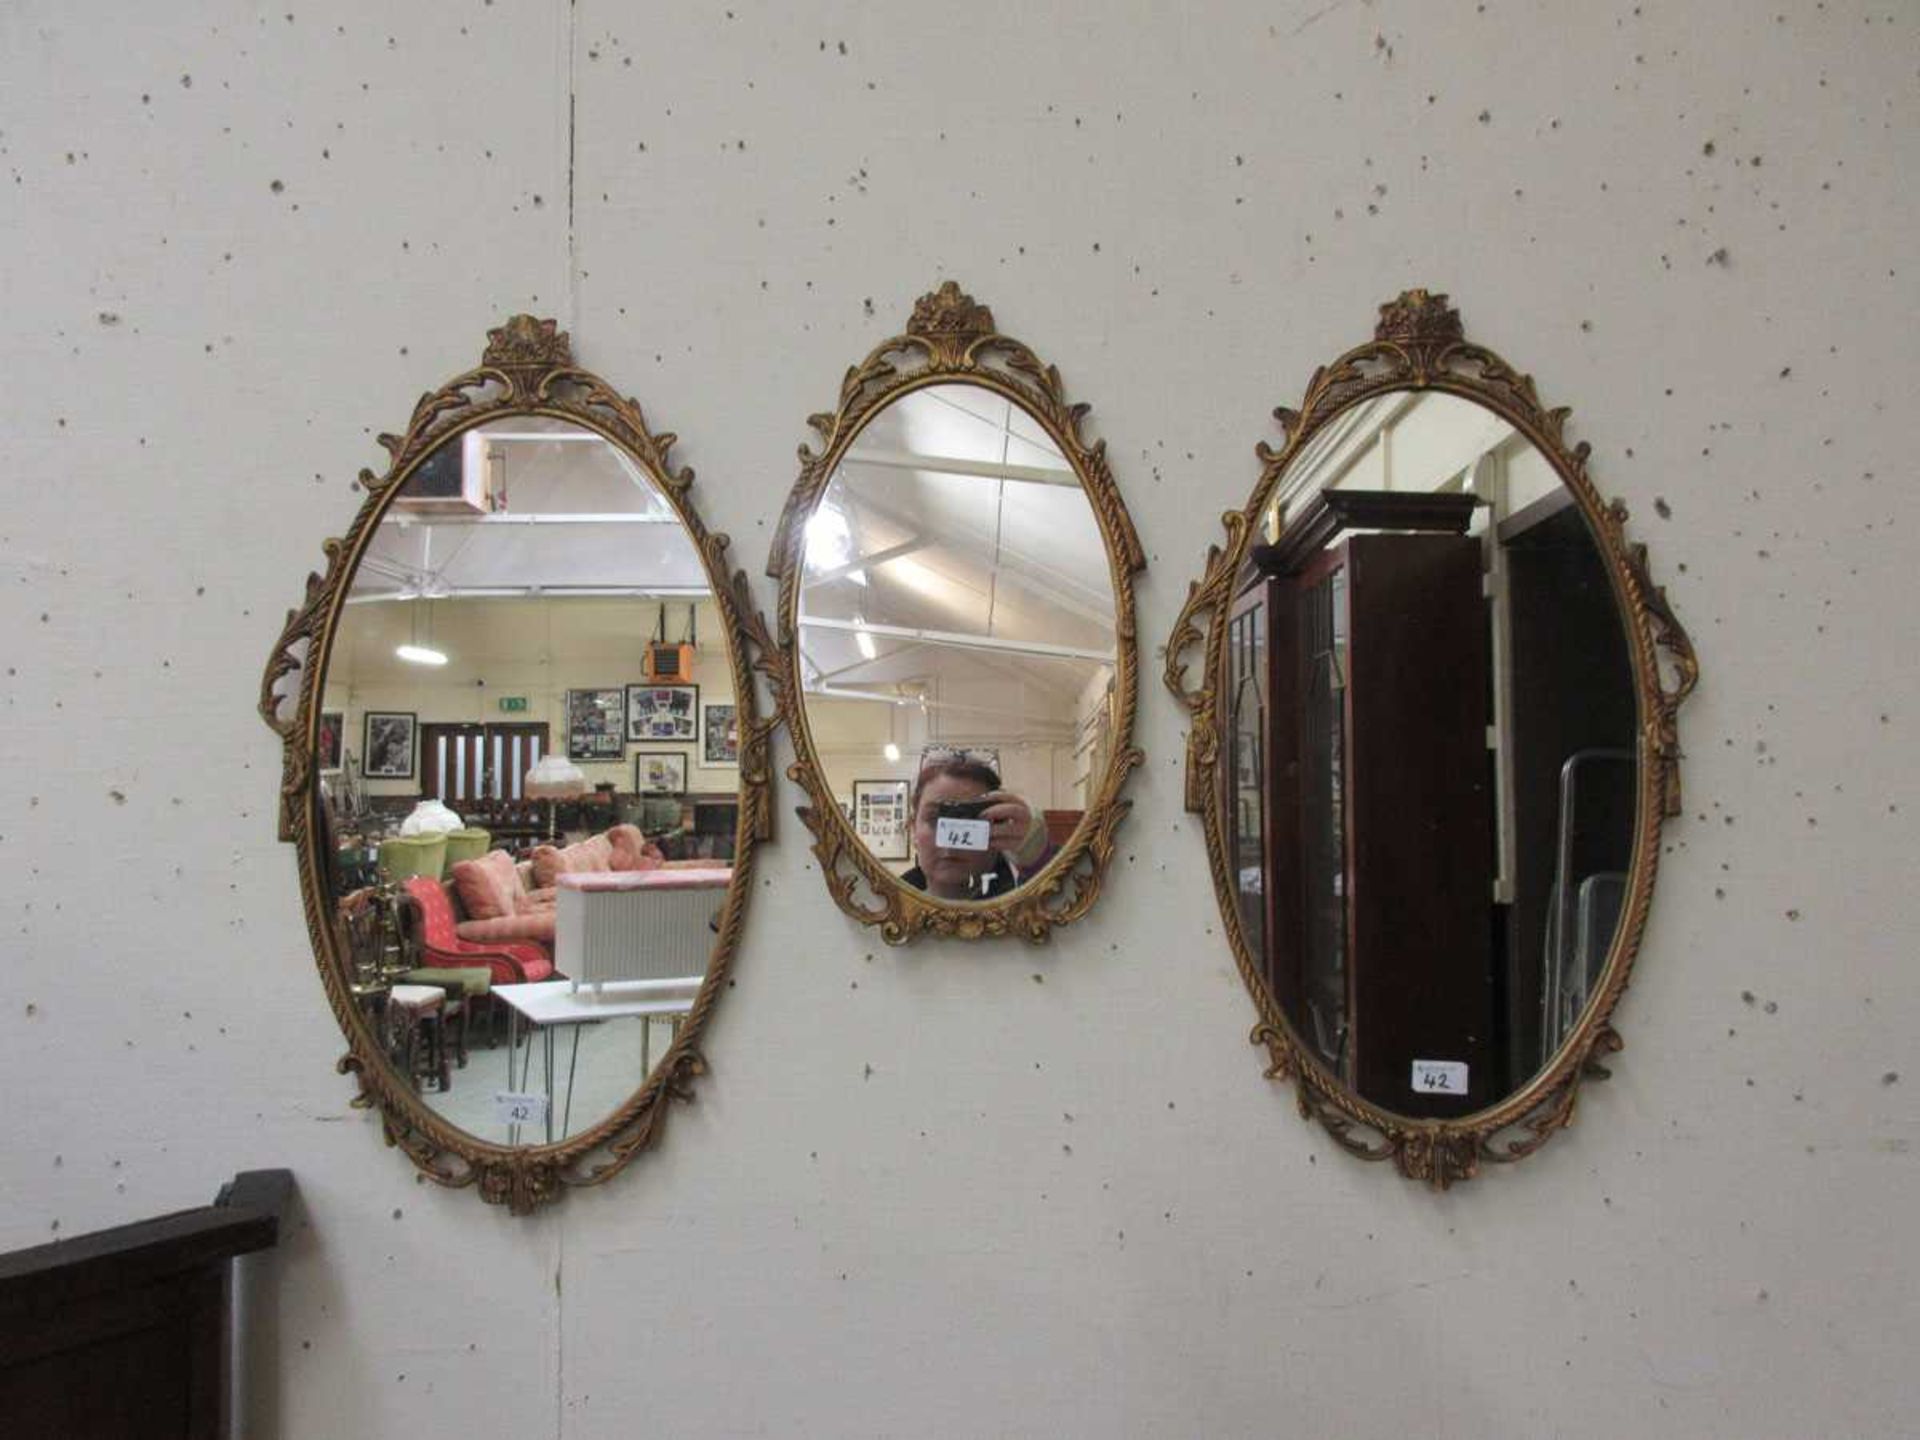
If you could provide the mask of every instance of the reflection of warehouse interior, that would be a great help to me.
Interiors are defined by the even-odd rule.
[[[715,918],[728,893],[738,813],[739,731],[726,638],[699,555],[670,505],[641,468],[597,434],[533,417],[516,417],[450,438],[406,479],[360,560],[329,660],[321,714],[322,809],[339,942],[355,995],[396,1066],[437,1111],[469,1133],[500,1142],[552,1140],[602,1121],[628,1099],[676,1034],[706,974]]]
[[[332,787],[377,812],[405,811],[404,801],[430,797],[525,828],[550,817],[525,791],[525,777],[542,754],[560,750],[585,773],[591,796],[688,795],[730,805],[738,776],[725,730],[732,724],[732,675],[701,560],[666,500],[632,461],[597,435],[533,416],[472,430],[430,456],[395,499],[361,561],[330,661],[322,710],[339,724],[339,777]],[[662,757],[671,786],[646,785],[648,756]],[[654,664],[656,638],[668,642],[660,652],[684,667],[664,675]]]
[[[1368,1098],[1408,1114],[1460,1115],[1524,1085],[1575,1021],[1605,961],[1620,913],[1633,838],[1635,704],[1630,662],[1608,577],[1582,515],[1542,453],[1492,411],[1439,392],[1394,392],[1339,413],[1288,463],[1242,583],[1230,630],[1228,810],[1241,924],[1276,999],[1319,1059]]]
[[[948,748],[996,756],[1004,785],[1046,813],[1056,841],[1070,831],[1107,762],[1115,643],[1112,577],[1098,522],[1073,469],[1041,425],[1009,399],[984,387],[943,384],[911,392],[875,414],[846,452],[808,522],[799,627],[801,678],[807,724],[832,790],[848,803],[859,780],[911,780],[929,749]]]

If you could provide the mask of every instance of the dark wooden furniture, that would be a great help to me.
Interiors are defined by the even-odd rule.
[[[1258,567],[1251,567],[1229,617],[1226,768],[1224,773],[1229,863],[1237,912],[1249,951],[1261,958],[1268,989],[1292,1014],[1291,967],[1275,965],[1280,952],[1272,942],[1278,928],[1273,904],[1278,887],[1273,876],[1278,847],[1272,831],[1276,806],[1290,811],[1294,802],[1274,793],[1278,786],[1290,791],[1297,781],[1298,758],[1277,753],[1271,711],[1272,619],[1280,583]]]
[[[1572,496],[1561,490],[1503,522],[1499,536],[1507,556],[1510,595],[1516,898],[1507,925],[1507,1022],[1511,1038],[1510,1087],[1517,1088],[1550,1059],[1560,1037],[1542,1029],[1542,1001],[1562,804],[1562,773],[1570,756],[1600,751],[1633,754],[1638,722],[1634,681],[1626,634],[1604,564]],[[1572,836],[1575,876],[1630,870],[1637,775],[1631,763],[1587,770],[1590,780]]]
[[[1505,1091],[1506,1063],[1498,1043],[1492,925],[1493,797],[1488,742],[1491,666],[1480,540],[1465,535],[1473,497],[1326,491],[1292,524],[1278,546],[1256,547],[1229,620],[1226,757],[1221,773],[1240,923],[1274,997],[1310,1051],[1362,1096],[1411,1116],[1466,1114]],[[1415,1060],[1465,1063],[1469,1088],[1463,1095],[1434,1095],[1413,1088]],[[1347,528],[1394,531],[1339,537]]]
[[[222,1440],[230,1434],[230,1265],[235,1256],[274,1247],[294,1187],[291,1171],[265,1170],[237,1174],[211,1205],[0,1256],[0,1427],[7,1435],[65,1440]]]

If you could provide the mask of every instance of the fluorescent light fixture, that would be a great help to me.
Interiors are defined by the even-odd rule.
[[[856,644],[863,658],[872,661],[877,655],[877,647],[873,635],[863,628],[855,631]],[[853,623],[858,626],[864,626],[866,622],[862,616],[855,614]]]
[[[427,604],[427,642],[424,646],[420,642],[418,604],[413,606],[411,617],[412,622],[409,642],[397,645],[394,652],[397,658],[410,663],[434,667],[445,666],[448,662],[448,655],[432,645],[432,605],[430,599]]]

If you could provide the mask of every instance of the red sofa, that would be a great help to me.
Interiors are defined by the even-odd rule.
[[[403,921],[409,941],[416,947],[421,967],[466,968],[484,965],[492,971],[492,984],[517,984],[556,978],[550,950],[544,945],[531,941],[485,943],[461,939],[456,930],[458,922],[454,904],[443,882],[416,876],[404,882],[410,903],[403,906]]]

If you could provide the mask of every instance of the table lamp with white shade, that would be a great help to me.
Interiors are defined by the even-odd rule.
[[[527,798],[548,800],[550,815],[549,841],[557,837],[557,800],[577,798],[590,788],[584,772],[559,752],[548,752],[539,759],[525,777],[523,788]]]

